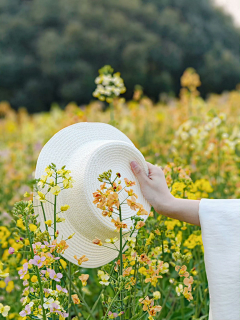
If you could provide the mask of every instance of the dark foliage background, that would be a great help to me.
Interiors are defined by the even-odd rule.
[[[240,30],[235,29],[231,18],[213,6],[210,0],[195,1],[191,0],[34,0],[0,0],[0,100],[8,100],[14,108],[25,105],[30,112],[48,110],[52,102],[57,102],[63,107],[70,101],[75,101],[79,104],[88,103],[92,98],[92,92],[95,87],[94,80],[97,75],[97,70],[105,64],[111,64],[116,71],[120,71],[127,87],[126,98],[130,98],[135,84],[143,85],[145,94],[156,100],[161,92],[178,95],[181,75],[187,67],[194,67],[200,75],[202,82],[201,92],[205,97],[208,92],[220,92],[233,89],[240,80]]]

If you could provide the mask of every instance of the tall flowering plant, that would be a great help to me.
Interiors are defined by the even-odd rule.
[[[57,229],[57,225],[64,222],[65,218],[59,216],[64,214],[70,208],[67,204],[61,207],[59,212],[56,211],[57,196],[63,189],[72,188],[74,180],[69,174],[71,170],[66,170],[64,165],[60,170],[56,168],[55,164],[51,164],[45,169],[46,175],[42,175],[41,179],[37,179],[35,186],[39,203],[42,208],[45,225],[45,231],[41,230],[35,214],[32,200],[26,201],[21,201],[15,204],[12,211],[15,218],[18,231],[18,242],[22,243],[23,247],[21,251],[25,258],[22,266],[18,272],[20,278],[23,282],[22,303],[22,309],[19,314],[23,319],[41,319],[45,320],[49,319],[56,320],[72,319],[71,312],[71,305],[80,305],[80,296],[85,306],[84,299],[73,281],[71,272],[72,267],[70,262],[66,271],[66,261],[60,257],[68,247],[67,241],[72,238],[75,234],[69,235],[67,239],[58,240],[59,234]],[[48,201],[46,195],[49,191],[54,195],[53,212],[53,220],[46,220],[46,215],[42,203]],[[49,186],[46,194],[38,190],[46,185]],[[86,258],[82,257],[78,259],[80,265]],[[9,253],[14,255],[14,248],[9,248]],[[59,177],[62,177],[62,183],[57,182]],[[75,306],[75,314],[79,313]],[[86,305],[89,312],[91,314],[90,308]],[[30,196],[26,192],[25,196]]]
[[[135,186],[135,182],[124,178],[124,185],[122,187],[121,174],[117,173],[112,179],[112,171],[110,170],[100,175],[98,179],[102,183],[99,189],[95,192],[93,201],[102,212],[103,217],[110,217],[112,222],[116,228],[116,232],[120,234],[120,247],[111,248],[107,244],[114,244],[118,241],[118,237],[107,239],[93,239],[93,243],[100,246],[105,246],[110,249],[118,251],[118,258],[111,263],[101,268],[98,272],[98,276],[103,287],[102,295],[102,303],[105,310],[105,314],[102,318],[103,320],[116,318],[125,319],[139,319],[148,317],[149,320],[153,320],[161,310],[163,306],[159,305],[161,295],[160,291],[155,289],[159,286],[159,281],[165,274],[169,272],[169,263],[164,260],[164,252],[163,233],[167,229],[161,219],[153,219],[155,227],[151,226],[150,230],[145,228],[144,215],[154,218],[153,212],[148,213],[137,200],[138,196],[131,187]],[[172,283],[177,284],[176,289],[177,295],[182,294],[189,301],[193,299],[191,292],[192,288],[193,278],[187,271],[186,265],[178,265],[172,261],[172,265],[178,273],[180,277],[184,278],[183,283],[172,279]],[[122,205],[128,205],[135,213],[129,218],[122,219]],[[175,253],[174,260],[178,262],[183,261],[185,257],[179,253]],[[120,202],[118,194],[122,192],[126,192],[126,197],[124,201]],[[127,220],[132,220],[132,224],[129,228]],[[163,305],[165,305],[168,297],[165,297]],[[113,218],[113,215],[118,217]]]
[[[113,73],[114,69],[109,65],[106,65],[100,69],[99,70],[99,75],[95,80],[95,82],[97,86],[94,92],[93,91],[93,96],[97,98],[101,101],[106,101],[110,106],[110,110],[111,124],[114,124],[114,105],[113,103],[114,99],[124,93],[125,93],[126,89],[124,82],[120,75],[120,72]]]

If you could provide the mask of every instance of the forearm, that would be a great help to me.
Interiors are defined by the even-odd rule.
[[[195,225],[200,226],[199,213],[199,206],[200,200],[195,200],[183,199],[175,198],[173,197],[169,203],[163,206],[162,205],[160,210],[155,210],[159,213],[169,217],[170,218],[176,219],[182,221]]]

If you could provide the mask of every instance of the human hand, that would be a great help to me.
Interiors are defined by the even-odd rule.
[[[133,172],[138,179],[143,194],[146,199],[153,207],[157,213],[167,216],[171,218],[176,219],[199,226],[200,226],[199,213],[199,206],[200,200],[194,200],[175,198],[170,192],[167,185],[164,173],[161,167],[158,167],[146,161],[149,171],[149,175],[147,175],[137,162],[133,161],[130,164]]]
[[[149,171],[148,177],[145,172],[139,165],[136,161],[132,161],[130,164],[133,172],[137,177],[140,184],[141,190],[144,196],[148,202],[152,205],[156,212],[166,215],[170,211],[173,204],[175,198],[170,192],[167,185],[164,173],[161,167],[158,167],[146,161]]]

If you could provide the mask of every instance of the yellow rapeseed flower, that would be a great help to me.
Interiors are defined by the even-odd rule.
[[[33,224],[30,224],[29,227],[30,231],[34,231],[33,232],[37,229],[37,226]]]
[[[60,259],[60,262],[63,268],[65,269],[67,265],[66,261],[62,259]]]
[[[8,313],[10,309],[10,307],[8,306],[3,306],[2,302],[1,304],[0,302],[0,314],[4,315],[3,316],[3,317],[7,317]]]
[[[40,202],[45,203],[46,201],[45,195],[41,192],[39,191],[37,192],[38,194],[38,196],[36,196],[36,200],[37,198]]]
[[[14,282],[13,281],[9,281],[6,288],[6,290],[9,294],[14,288]]]
[[[30,195],[30,193],[26,192],[24,193],[24,197],[29,197]]]
[[[52,223],[52,220],[48,220],[44,222],[46,223],[45,224],[50,227],[51,227]]]
[[[34,275],[31,277],[31,281],[34,283],[38,281],[38,279],[36,275]]]
[[[22,219],[18,219],[17,222],[17,227],[21,228],[22,230],[26,230],[25,225],[24,227],[23,220]]]
[[[50,192],[54,195],[58,195],[60,193],[61,189],[58,185],[55,186],[50,189]]]
[[[61,206],[60,210],[61,208],[61,211],[66,211],[71,207],[69,205],[65,204],[66,205]]]

